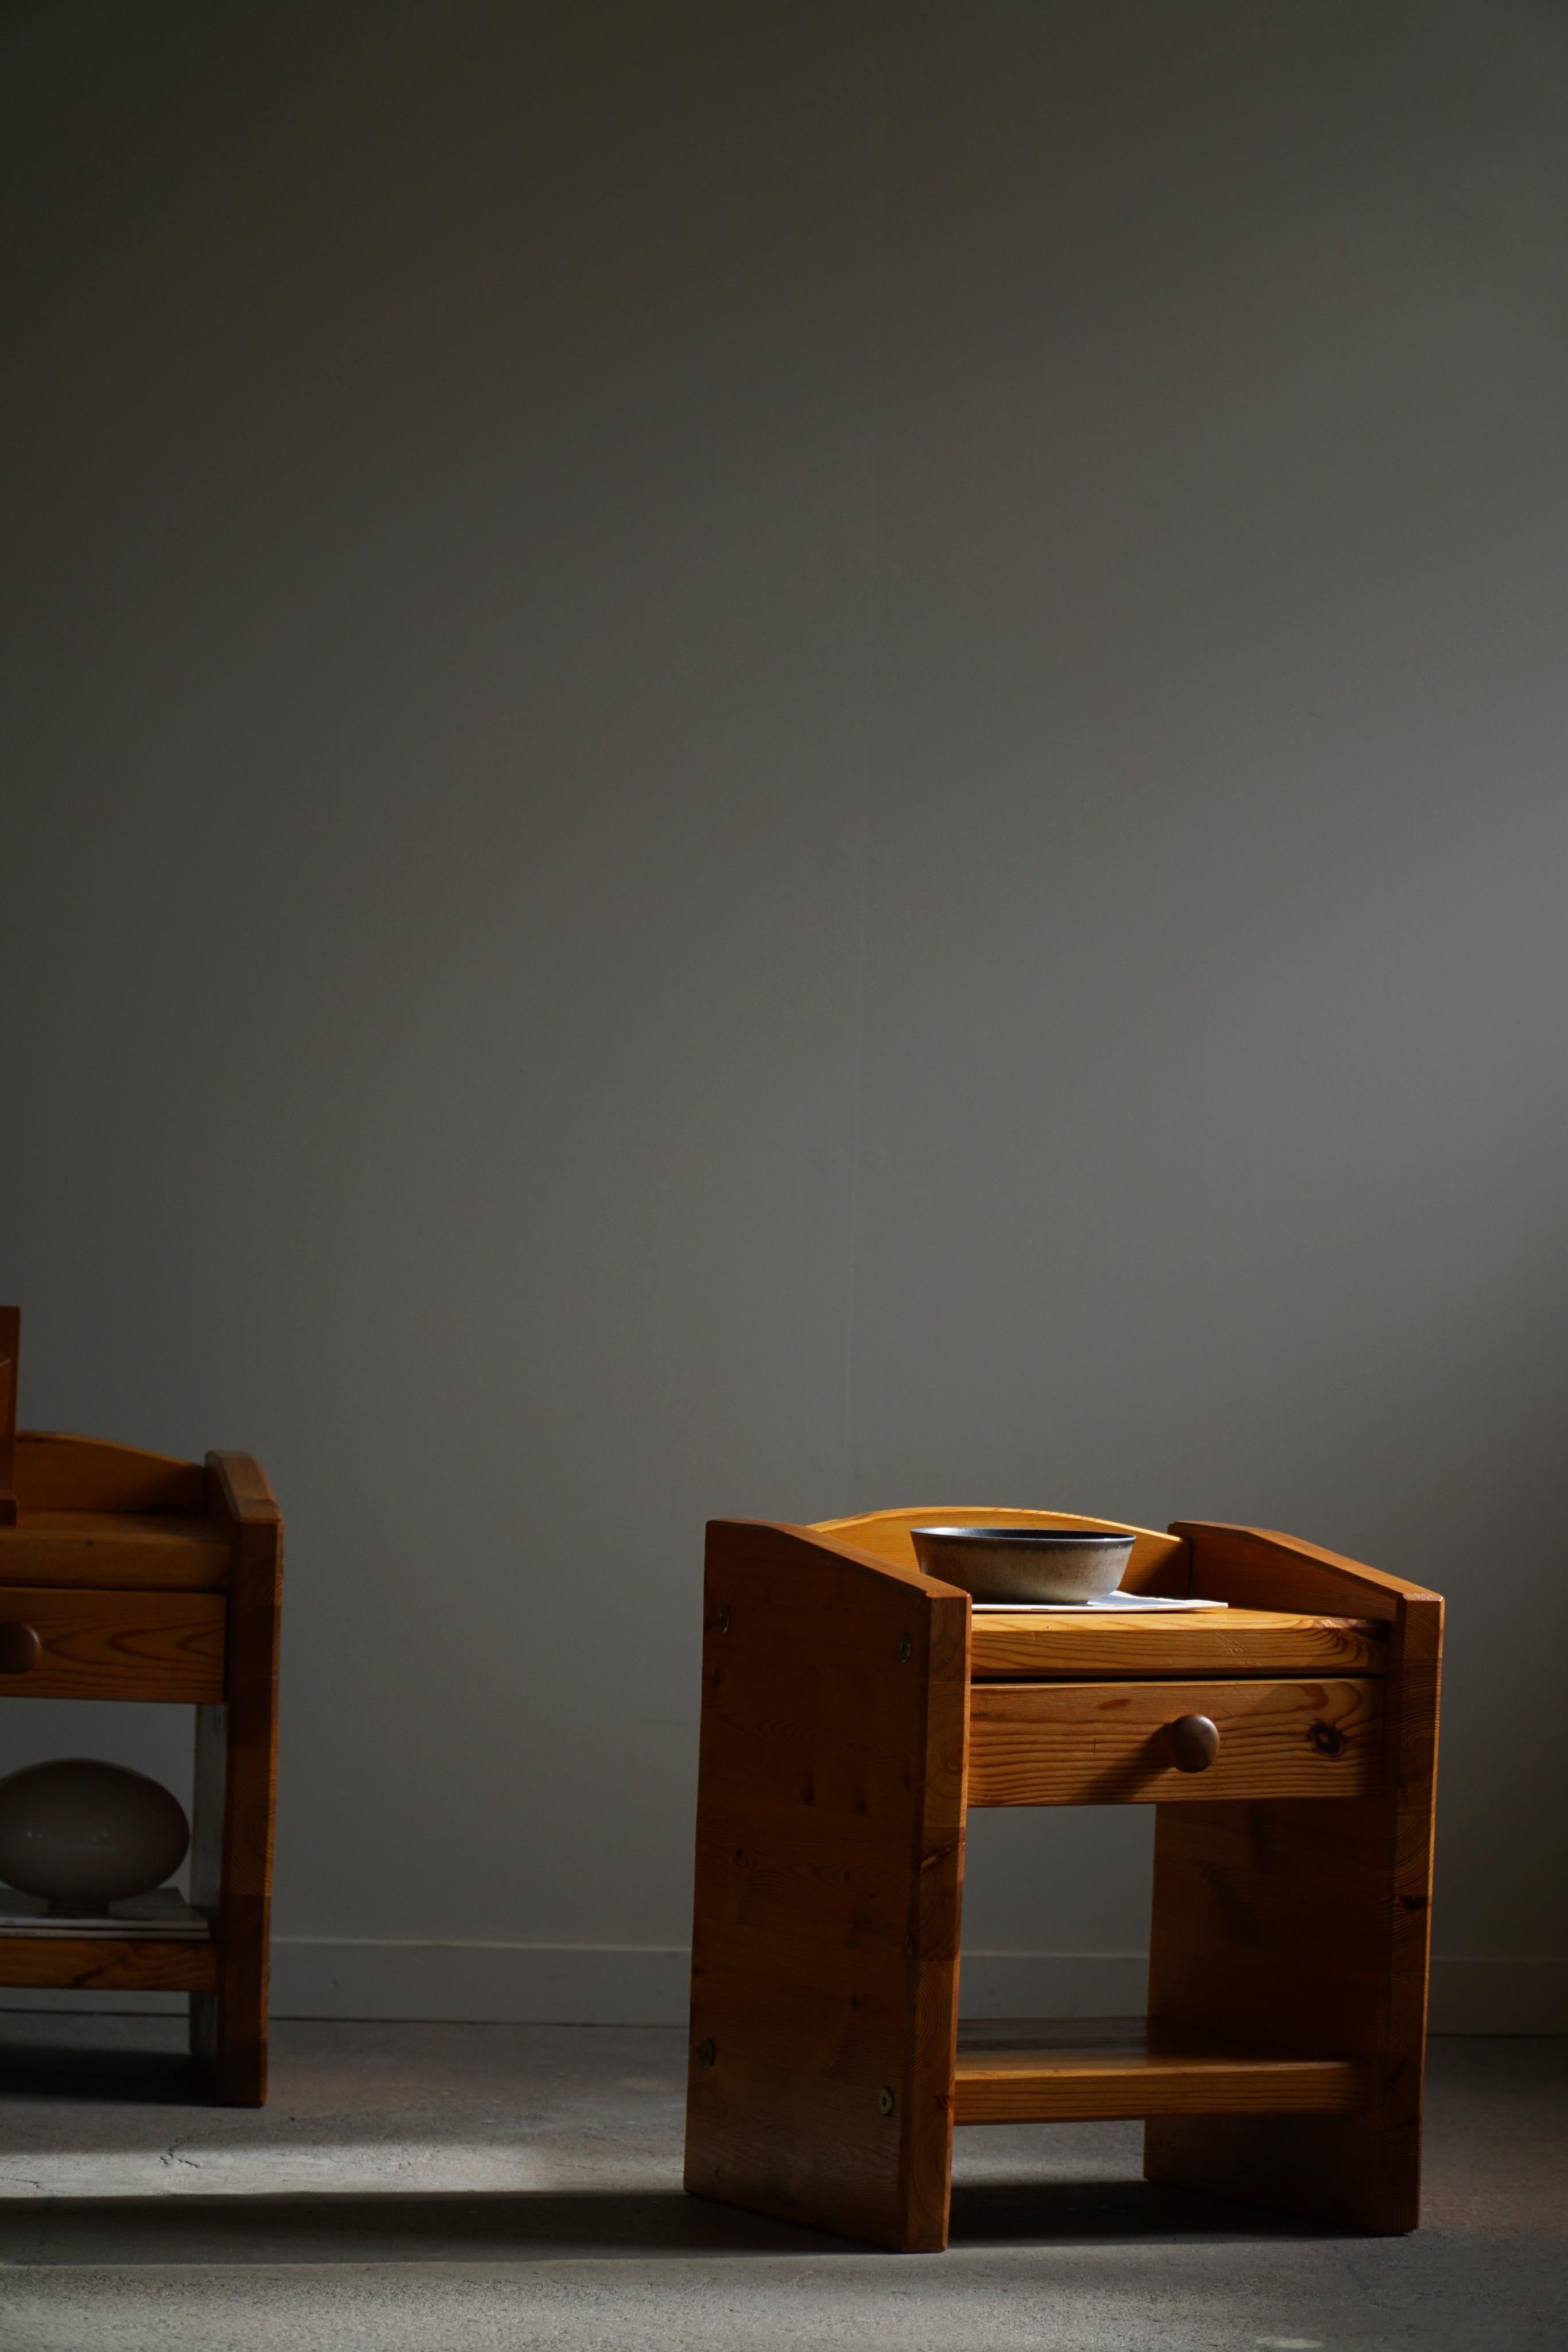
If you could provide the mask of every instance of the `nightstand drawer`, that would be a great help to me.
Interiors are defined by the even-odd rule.
[[[1380,1780],[1383,1684],[1375,1678],[1322,1680],[975,1685],[971,1690],[967,1801],[971,1806],[1071,1804],[1360,1796],[1374,1792]]]
[[[214,1593],[0,1588],[0,1696],[215,1703],[224,1697],[226,1602]]]

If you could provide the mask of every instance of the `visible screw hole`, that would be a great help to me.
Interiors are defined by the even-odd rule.
[[[721,1604],[716,1612],[716,1629],[722,1634],[727,1633],[731,1625],[731,1612],[727,1604]]]
[[[906,1633],[900,1635],[898,1645],[898,1656],[902,1662],[908,1662],[913,1656],[913,1643],[911,1635]]]
[[[895,2105],[894,2095],[891,2087],[883,2086],[879,2094],[878,2102],[879,2112],[885,2117],[893,2115]]]
[[[705,2040],[699,2044],[696,2053],[700,2064],[705,2068],[711,2068],[716,2060],[716,2048],[713,2040],[709,2038]]]

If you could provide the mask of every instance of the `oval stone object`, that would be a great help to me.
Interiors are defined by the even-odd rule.
[[[0,1880],[15,1888],[46,1898],[53,1905],[97,1907],[159,1887],[178,1868],[189,1846],[189,1830],[183,1808],[170,1790],[145,1775],[108,1762],[85,1759],[60,1759],[24,1768],[0,1780]]]
[[[966,1590],[979,1601],[1063,1603],[1082,1602],[1107,1595],[1118,1587],[1133,1549],[1134,1536],[1092,1529],[989,1527],[935,1526],[910,1528],[919,1566],[926,1574]]]

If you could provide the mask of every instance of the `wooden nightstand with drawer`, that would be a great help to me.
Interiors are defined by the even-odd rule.
[[[1416,2225],[1442,1602],[1425,1590],[1278,1533],[1194,1522],[1138,1531],[1123,1591],[1227,1602],[1212,1612],[976,1612],[967,1594],[920,1573],[908,1530],[924,1523],[1107,1527],[1074,1515],[949,1508],[885,1512],[811,1528],[716,1521],[708,1532],[685,2181],[690,2191],[902,2250],[945,2246],[955,2124],[1144,2117],[1146,2175],[1371,2232]],[[1156,1806],[1148,2018],[1145,2021],[958,2022],[959,1921],[966,1815],[969,1806],[1129,1803]]]
[[[190,1895],[197,1918],[180,1931],[0,1926],[0,1986],[186,1991],[191,1997],[192,2047],[214,2097],[231,2105],[262,2105],[267,2095],[267,1959],[275,1798],[277,1661],[283,1530],[278,1507],[258,1465],[244,1454],[213,1454],[197,1465],[90,1439],[24,1432],[1,1434],[0,1493],[0,1696],[185,1703],[197,1710]]]

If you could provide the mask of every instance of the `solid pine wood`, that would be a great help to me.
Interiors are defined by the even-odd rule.
[[[1232,1680],[1215,1683],[1089,1682],[1082,1684],[988,1683],[975,1685],[971,1697],[967,1801],[974,1806],[1195,1801],[1267,1795],[1291,1799],[1359,1796],[1375,1786],[1381,1774],[1382,1683],[1369,1678],[1321,1681]],[[1218,1755],[1206,1771],[1178,1769],[1168,1727],[1187,1715],[1209,1718],[1220,1732]]]
[[[1258,1803],[1162,1808],[1157,1818],[1149,2004],[1151,2015],[1197,2032],[1223,2023],[1258,2037],[1289,2033],[1367,2064],[1371,2095],[1364,2113],[1339,2118],[1221,2117],[1150,2123],[1145,2137],[1148,2176],[1286,2209],[1338,2225],[1381,2232],[1406,2231],[1417,2224],[1442,1601],[1422,1589],[1270,1532],[1186,1524],[1197,1572],[1223,1596],[1250,1597],[1271,1577],[1294,1603],[1333,1586],[1364,1614],[1385,1608],[1390,1627],[1384,1768],[1380,1790],[1348,1805]]]
[[[192,1992],[192,2041],[214,2095],[233,2104],[259,2104],[266,2097],[267,1965],[275,1786],[282,1523],[261,1469],[246,1454],[212,1454],[204,1466],[90,1439],[34,1431],[16,1438],[17,1521],[0,1528],[0,1623],[32,1626],[40,1646],[27,1671],[0,1675],[0,1695],[193,1702],[197,1729],[192,1857],[192,1898],[212,1921],[212,1943],[0,1934],[0,1984],[60,1984],[99,1990],[153,1986]],[[30,1646],[19,1637],[0,1649],[22,1661]]]
[[[967,2124],[1138,2118],[1167,2115],[1341,2113],[1364,2108],[1367,2097],[1367,2068],[1351,2060],[1306,2054],[1271,2054],[1214,2032],[1200,2037],[1136,2021],[1132,2032],[1116,2032],[1114,2021],[1089,2020],[1043,2027],[1010,2021],[960,2024],[954,2122]]]
[[[19,1506],[26,1512],[155,1514],[200,1518],[206,1513],[205,1473],[203,1465],[111,1442],[64,1433],[23,1430],[16,1436],[16,1491]]]
[[[716,1522],[708,1529],[685,2181],[692,2191],[895,2248],[941,2247],[946,2235],[963,1839],[967,1599],[917,1574],[801,1529],[754,1522]]]
[[[114,1588],[137,1591],[223,1591],[229,1581],[233,1547],[224,1527],[206,1518],[98,1511],[36,1511],[25,1504],[15,1525],[0,1528],[0,1594],[12,1586],[101,1590]]]
[[[196,1941],[28,1935],[0,1937],[0,1986],[95,1990],[156,1990],[190,1992],[197,1998],[216,1980],[214,1946]]]
[[[727,1523],[712,1530],[707,1594],[687,2183],[699,2192],[900,2247],[943,2244],[952,2121],[1143,2115],[1149,2174],[1369,2231],[1405,2230],[1416,2219],[1441,1601],[1419,1587],[1276,1533],[1180,1522],[1144,1573],[1233,1604],[1224,1615],[967,1622],[967,1598],[918,1572],[907,1530],[921,1520],[1106,1525],[1058,1514],[933,1510],[875,1514],[812,1529]],[[1064,2038],[1040,2026],[952,2029],[964,1810],[967,1802],[1152,1801],[1157,1806],[1150,2016],[1145,2041],[1131,2048],[1096,2023]],[[1208,1718],[1221,1737],[1208,1770],[1176,1772],[1168,1727],[1181,1717]],[[963,1682],[966,1632],[979,1669]]]
[[[1147,1674],[1167,1679],[1238,1675],[1382,1675],[1387,1657],[1386,1625],[1375,1620],[1297,1614],[1246,1609],[1226,1609],[1210,1613],[1013,1614],[976,1611],[971,1630],[971,1673],[977,1679],[1009,1677],[1043,1681],[1103,1676],[1123,1679]]]
[[[153,1591],[85,1591],[0,1587],[0,1636],[10,1626],[25,1627],[37,1636],[38,1654],[22,1674],[0,1671],[0,1696],[198,1703],[222,1700],[225,1678],[226,1605],[221,1594]]]
[[[241,1453],[213,1453],[207,1456],[207,1495],[214,1515],[227,1529],[232,1548],[229,1584],[229,1661],[222,1724],[198,1716],[193,1852],[204,1858],[216,1850],[216,1885],[193,1885],[193,1902],[215,1909],[217,1964],[215,1986],[192,2001],[191,2047],[214,2093],[227,2104],[255,2105],[266,2102],[267,2058],[269,1930],[276,1796],[278,1655],[282,1570],[282,1520],[276,1499],[258,1464]],[[213,1815],[223,1824],[214,1836]]]
[[[1187,1543],[1196,1592],[1241,1606],[1322,1611],[1394,1622],[1405,1599],[1432,1600],[1436,1597],[1418,1585],[1281,1532],[1218,1523],[1177,1521],[1170,1531]]]

